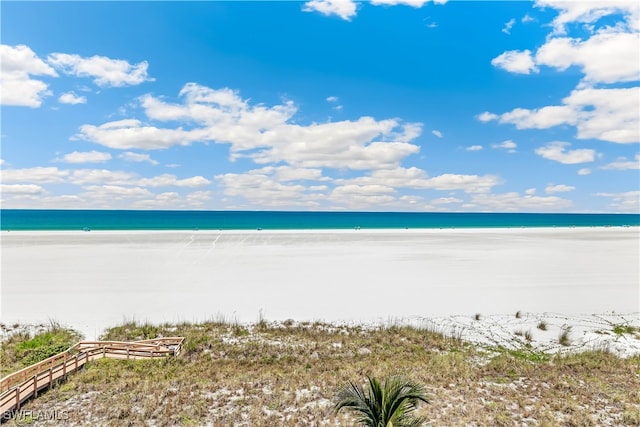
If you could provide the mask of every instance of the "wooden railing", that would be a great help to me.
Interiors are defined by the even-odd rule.
[[[179,355],[184,337],[166,337],[162,338],[131,342],[109,341],[83,341],[76,344],[67,350],[28,367],[24,368],[5,377],[0,380],[0,416],[15,410],[19,410],[22,403],[31,397],[35,398],[40,390],[51,387],[58,380],[79,369],[89,361],[104,358],[134,360]]]

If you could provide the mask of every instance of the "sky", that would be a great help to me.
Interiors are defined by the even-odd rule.
[[[578,1],[538,0],[533,2],[413,0],[313,0],[309,1],[217,2],[2,2],[0,40],[1,208],[94,209],[300,210],[518,212],[640,212],[640,3],[634,0]]]

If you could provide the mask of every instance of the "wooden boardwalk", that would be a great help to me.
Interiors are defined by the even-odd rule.
[[[40,390],[51,387],[55,382],[80,369],[88,362],[96,359],[107,358],[126,360],[135,360],[178,355],[182,347],[184,337],[167,337],[162,338],[130,342],[110,341],[83,341],[76,344],[67,350],[28,367],[8,375],[0,380],[0,416],[19,410],[21,405],[29,398],[36,398]]]

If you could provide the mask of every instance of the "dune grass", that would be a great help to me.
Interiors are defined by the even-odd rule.
[[[371,327],[288,321],[280,323],[271,323],[261,318],[254,326],[219,320],[198,324],[155,325],[128,323],[109,329],[102,339],[129,340],[177,335],[186,337],[183,353],[178,357],[157,360],[125,361],[104,359],[90,363],[81,371],[24,407],[32,411],[65,410],[70,425],[120,425],[307,426],[354,426],[353,417],[348,413],[335,414],[332,409],[336,394],[349,381],[364,383],[368,376],[383,378],[389,375],[404,375],[424,386],[430,403],[419,408],[416,414],[426,418],[428,425],[523,425],[534,419],[534,425],[635,425],[640,413],[640,355],[623,360],[603,350],[553,356],[528,349],[480,348],[433,331],[398,325]],[[38,421],[37,425],[57,425],[54,421]],[[24,421],[13,420],[5,425],[25,425]]]
[[[5,340],[0,344],[0,378],[8,374],[62,352],[81,340],[82,336],[74,330],[68,328],[64,328],[54,321],[52,321],[47,325],[41,325],[34,331],[28,330],[15,325],[15,331]]]

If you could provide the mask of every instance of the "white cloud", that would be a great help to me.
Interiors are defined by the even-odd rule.
[[[216,176],[216,179],[220,181],[224,187],[224,194],[228,196],[239,196],[258,206],[284,207],[289,206],[300,206],[313,207],[318,206],[317,200],[325,198],[326,187],[321,186],[314,189],[309,189],[300,184],[284,184],[276,180],[271,174],[272,171],[267,171],[263,170],[255,170],[240,174],[230,173]]]
[[[431,0],[371,0],[371,4],[376,5],[386,5],[390,6],[399,5],[405,5],[417,8],[420,8]],[[443,1],[439,3],[444,3]]]
[[[85,104],[87,101],[86,97],[82,96],[77,96],[75,93],[71,92],[68,92],[61,94],[59,98],[58,99],[59,102],[65,104],[73,104],[71,105],[80,104]]]
[[[336,96],[330,96],[326,98],[326,101],[332,103],[338,102],[339,98]]]
[[[27,183],[50,184],[65,183],[77,185],[86,185],[93,184],[113,186],[161,187],[165,186],[188,187],[201,187],[211,184],[209,180],[201,176],[196,176],[180,179],[174,175],[164,174],[147,178],[141,177],[136,173],[103,169],[83,169],[63,170],[53,167],[35,167],[37,168],[13,169],[6,169],[0,170],[0,177],[3,183]],[[79,159],[84,158],[86,153],[80,153]]]
[[[330,178],[322,176],[322,169],[296,168],[288,166],[280,166],[276,167],[270,166],[253,171],[256,173],[263,173],[271,175],[272,174],[277,180],[281,182],[303,180],[323,181],[330,180]]]
[[[501,31],[506,34],[510,35],[511,34],[511,30],[514,25],[516,21],[513,17],[512,19],[505,23],[505,25]]]
[[[392,169],[373,170],[370,175],[344,180],[336,180],[336,183],[344,185],[353,184],[363,186],[374,185],[387,186],[395,188],[429,189],[449,191],[452,190],[461,190],[468,193],[488,192],[493,187],[501,183],[501,181],[498,177],[491,175],[480,176],[476,175],[450,174],[444,174],[430,178],[428,178],[426,173],[422,170],[416,167],[406,168],[399,167]]]
[[[526,23],[535,21],[535,18],[531,17],[529,14],[525,14],[525,15],[521,20],[522,23]]]
[[[35,168],[11,169],[0,169],[0,181],[7,183],[57,183],[64,182],[69,175],[69,171],[61,170],[56,167],[33,167]]]
[[[381,207],[395,201],[395,197],[392,194],[396,192],[393,188],[383,185],[357,185],[349,184],[334,188],[329,197],[332,202],[347,206],[352,209],[357,209],[373,207]]]
[[[507,150],[509,153],[516,153],[517,144],[514,141],[510,140],[506,140],[502,142],[497,144],[492,144],[491,148],[498,149],[503,149]]]
[[[588,175],[592,173],[591,169],[587,168],[580,168],[577,173],[582,176]]]
[[[632,191],[615,193],[597,193],[596,196],[606,197],[611,199],[610,207],[617,211],[622,211],[629,212],[640,213],[640,191],[636,190]]]
[[[566,142],[560,142],[556,141],[548,144],[535,150],[535,153],[546,159],[556,161],[565,164],[577,164],[591,162],[595,161],[596,151],[592,149],[586,149],[566,150],[566,147],[570,146],[570,144]]]
[[[358,119],[306,125],[292,123],[291,117],[298,111],[291,101],[270,108],[260,104],[251,106],[248,101],[241,99],[236,92],[226,88],[217,90],[190,83],[180,91],[184,104],[171,104],[150,96],[141,97],[141,104],[149,118],[160,121],[181,121],[196,125],[187,130],[180,127],[174,129],[145,126],[138,120],[129,119],[106,123],[100,126],[88,125],[82,126],[76,138],[92,141],[111,148],[124,149],[160,149],[178,145],[188,145],[196,141],[208,141],[231,144],[231,160],[246,156],[259,164],[284,162],[293,167],[314,168],[322,167],[361,170],[395,167],[406,157],[419,151],[419,146],[409,142],[421,134],[421,123],[401,123],[397,119],[377,120],[371,117],[362,117]]]
[[[528,195],[534,195],[536,192],[537,191],[536,188],[530,188],[526,190],[525,189],[525,194]]]
[[[157,166],[158,162],[152,159],[149,154],[145,154],[132,152],[124,152],[120,154],[119,153],[118,158],[131,162],[147,162]]]
[[[357,3],[353,0],[312,0],[305,3],[302,10],[306,12],[318,12],[326,16],[335,15],[345,20],[350,21],[357,13]],[[419,8],[423,6],[431,0],[371,0],[370,4],[377,6],[387,6],[404,5]],[[449,0],[433,0],[433,4],[444,4]],[[429,28],[433,28],[430,24]]]
[[[570,124],[575,125],[577,120],[576,113],[574,110],[566,106],[549,106],[534,110],[530,110],[519,108],[514,109],[510,112],[502,114],[499,118],[500,123],[512,123],[519,129],[528,129],[532,128],[541,129],[547,128],[563,124]]]
[[[318,12],[326,16],[335,15],[344,20],[350,21],[356,14],[356,3],[352,0],[312,0],[305,3],[302,10],[306,12]]]
[[[610,83],[638,81],[640,73],[640,34],[609,30],[604,30],[584,41],[577,39],[565,37],[551,39],[537,51],[535,59],[538,65],[546,65],[563,71],[572,66],[580,66],[585,75],[584,80],[589,83]]]
[[[640,154],[636,154],[635,160],[628,160],[624,158],[619,159],[616,161],[600,167],[600,169],[611,170],[636,170],[640,169]]]
[[[619,143],[635,143],[640,141],[640,88],[636,87],[630,88],[602,89],[587,88],[575,90],[567,97],[562,100],[563,105],[557,106],[548,106],[533,110],[518,108],[498,116],[491,113],[484,113],[480,115],[487,120],[498,119],[500,123],[512,123],[519,129],[544,129],[564,124],[576,126],[578,139],[588,139],[592,138]]]
[[[133,208],[138,209],[151,209],[155,208],[157,209],[161,208],[170,209],[178,209],[185,206],[181,203],[182,199],[179,193],[175,192],[165,192],[156,195],[152,198],[147,198],[149,199],[135,201],[132,205]]]
[[[483,149],[483,146],[479,145],[473,145],[465,148],[466,151],[479,151]]]
[[[634,30],[638,30],[640,26],[639,19],[640,6],[638,2],[627,0],[593,0],[581,2],[576,1],[556,0],[536,0],[536,7],[551,7],[560,11],[558,15],[553,22],[554,34],[562,34],[566,33],[566,25],[573,23],[594,23],[603,17],[614,14],[621,13],[625,15],[625,20],[630,29]]]
[[[572,201],[555,196],[537,196],[528,194],[523,196],[516,192],[508,192],[510,193],[496,194],[487,193],[483,194],[477,194],[472,197],[471,203],[465,206],[477,210],[504,212],[512,211],[546,212],[551,211],[560,211],[565,210],[572,205]]]
[[[11,46],[2,44],[0,48],[0,101],[2,105],[25,106],[34,108],[41,106],[44,97],[51,95],[48,85],[41,80],[31,79],[31,75],[41,75],[53,77],[57,76],[56,71],[43,61],[28,47],[24,45]]]
[[[110,154],[105,152],[99,152],[94,150],[87,152],[81,152],[75,151],[71,153],[65,155],[61,158],[56,160],[61,162],[68,163],[100,163],[108,161],[112,158]]]
[[[133,182],[139,178],[137,174],[131,172],[115,171],[104,169],[78,169],[71,171],[66,171],[69,175],[68,182],[76,185],[97,184],[124,185],[132,185]]]
[[[555,185],[551,184],[545,188],[545,192],[549,194],[552,194],[562,192],[569,192],[575,190],[574,186],[565,185],[563,184],[559,184]]]
[[[442,132],[441,132],[437,130],[432,130],[432,134],[438,138],[443,138],[443,136]]]
[[[90,186],[84,187],[86,192],[80,195],[82,197],[95,199],[99,199],[103,201],[120,200],[131,198],[149,197],[153,194],[146,189],[138,187],[128,187],[112,185],[97,185],[95,186]]]
[[[430,201],[430,204],[435,205],[441,205],[458,204],[463,202],[463,200],[458,198],[452,197],[442,197],[440,198],[434,199]]]
[[[44,188],[38,185],[32,184],[0,184],[0,194],[23,195],[37,195],[42,194],[46,192]]]
[[[178,145],[189,145],[195,141],[204,140],[207,136],[206,130],[202,129],[189,131],[181,128],[175,129],[159,128],[152,126],[143,126],[139,120],[129,119],[109,122],[99,126],[89,125],[83,125],[80,129],[80,133],[76,134],[73,138],[86,140],[94,142],[110,148],[119,149],[163,149]]]
[[[491,64],[496,67],[501,68],[512,73],[529,74],[532,72],[539,72],[535,64],[530,50],[527,50],[521,51],[507,51],[491,60]]]
[[[578,67],[584,76],[577,88],[558,105],[546,106],[532,109],[516,108],[499,116],[487,111],[477,117],[484,122],[497,120],[501,123],[513,123],[519,129],[542,129],[562,125],[575,126],[578,139],[596,139],[619,143],[640,143],[640,91],[638,87],[612,87],[607,85],[639,81],[640,74],[640,3],[626,0],[596,0],[584,2],[559,0],[537,0],[536,7],[549,7],[559,11],[553,22],[553,32],[547,37],[547,41],[532,55],[529,50],[506,52],[493,60],[491,64],[516,73],[529,73],[541,66],[548,66],[563,72],[570,67]],[[574,31],[581,36],[565,36],[568,30]],[[612,17],[607,20],[601,20],[605,17]]]
[[[488,122],[490,121],[499,119],[499,116],[493,113],[487,112],[483,112],[477,116],[477,119],[481,121],[482,122]]]
[[[196,191],[183,196],[176,192],[164,192],[147,199],[134,201],[131,206],[136,209],[199,209],[212,199],[212,193],[209,191]]]
[[[167,174],[160,175],[150,178],[143,178],[135,181],[132,185],[137,185],[143,187],[164,187],[168,186],[189,187],[199,187],[208,185],[212,182],[201,176],[196,176],[184,179],[178,179],[175,175]]]
[[[92,78],[97,85],[105,87],[118,87],[130,85],[137,85],[147,81],[155,80],[149,76],[147,72],[148,64],[146,61],[133,65],[124,60],[118,59],[113,59],[102,56],[95,56],[84,58],[76,54],[54,53],[48,56],[47,61],[52,66],[66,74],[73,75],[79,77],[87,77]]]

